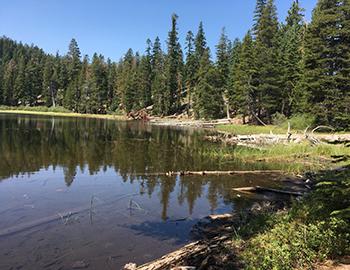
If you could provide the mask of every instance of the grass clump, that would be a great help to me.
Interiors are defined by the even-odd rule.
[[[332,167],[345,165],[347,161],[345,157],[343,161],[335,163],[336,159],[332,158],[335,156],[339,156],[350,157],[350,148],[343,145],[320,144],[313,146],[305,142],[306,143],[294,144],[278,144],[270,145],[260,149],[250,148],[241,146],[214,148],[207,147],[204,154],[209,157],[222,159],[224,161],[233,160],[247,165],[250,164],[258,169],[266,168],[267,169],[280,169],[288,172],[299,173],[311,170],[327,169]]]
[[[315,127],[315,117],[311,115],[307,114],[297,114],[293,116],[289,119],[282,114],[276,113],[273,117],[271,125],[262,126],[258,125],[218,125],[217,129],[221,131],[228,132],[238,135],[268,134],[271,132],[275,134],[286,134],[288,130],[288,125],[290,125],[291,131],[293,133],[302,133],[308,127],[310,128]]]
[[[255,217],[240,229],[237,234],[242,238],[238,241],[243,244],[243,250],[240,255],[245,264],[246,269],[279,269],[283,270],[296,269],[314,269],[314,264],[327,259],[331,259],[341,256],[345,256],[350,255],[350,165],[342,170],[325,172],[316,178],[316,189],[300,201],[295,203],[289,211],[269,214],[263,213]]]
[[[228,132],[238,135],[242,135],[263,134],[267,134],[271,132],[271,131],[275,134],[286,134],[287,130],[278,126],[272,125],[263,126],[251,125],[218,125],[216,128],[221,131]]]

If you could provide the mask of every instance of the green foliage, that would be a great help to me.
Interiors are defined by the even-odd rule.
[[[289,119],[283,123],[282,127],[284,127],[286,128],[288,124],[288,121],[290,124],[292,129],[297,130],[305,130],[307,127],[311,127],[310,128],[315,126],[316,120],[314,116],[310,114],[295,114]]]
[[[305,130],[307,127],[311,128],[315,126],[316,120],[314,116],[310,114],[305,113],[303,114],[296,114],[289,118],[288,118],[284,115],[280,113],[275,113],[272,117],[272,121],[274,125],[278,126],[285,130],[287,130],[288,126],[288,122],[289,123],[292,130],[296,130],[301,131]]]
[[[246,269],[314,269],[314,263],[336,256],[350,255],[350,228],[348,225],[350,221],[349,211],[350,199],[350,167],[345,167],[340,171],[332,171],[321,173],[317,179],[316,189],[307,196],[301,201],[295,203],[290,211],[276,214],[271,214],[267,218],[265,213],[262,217],[255,217],[252,222],[248,223],[245,227],[252,228],[251,230],[243,229],[241,234],[247,242],[242,256],[246,264]],[[255,224],[259,222],[261,225],[259,229]]]
[[[346,233],[346,224],[344,220],[332,218],[326,222],[320,221],[310,224],[305,224],[294,221],[288,221],[288,219],[281,221],[264,233],[258,235],[250,240],[243,254],[246,262],[246,269],[279,269],[283,270],[296,269],[314,269],[314,263],[325,259],[345,249],[345,245],[348,244],[350,239],[348,233]]]
[[[307,28],[305,40],[304,74],[302,82],[302,88],[308,95],[310,107],[307,109],[315,115],[318,123],[329,125],[342,129],[349,129],[350,125],[350,47],[350,5],[349,1],[331,0],[319,0],[313,14],[312,22]]]
[[[172,114],[177,112],[180,106],[181,100],[181,96],[183,89],[182,71],[183,67],[183,57],[181,48],[180,44],[178,40],[177,23],[178,16],[174,13],[172,16],[172,28],[169,33],[168,40],[168,49],[166,65],[166,75],[167,81],[166,94],[166,98],[168,106],[165,107],[164,113],[168,115]]]
[[[256,89],[253,85],[253,79],[256,75],[255,60],[255,53],[252,36],[249,31],[243,40],[242,45],[236,50],[239,50],[237,56],[238,60],[234,63],[233,68],[231,72],[231,85],[232,89],[231,98],[230,102],[236,113],[242,114],[244,119],[246,118],[244,117],[250,115],[253,106],[254,98],[254,92]]]
[[[221,78],[218,70],[214,67],[210,61],[209,52],[210,51],[206,50],[203,55],[200,64],[198,75],[198,82],[196,87],[195,96],[195,105],[194,109],[196,118],[202,118],[209,119],[218,118],[223,115],[223,105],[224,103],[222,93],[220,90],[220,83]]]

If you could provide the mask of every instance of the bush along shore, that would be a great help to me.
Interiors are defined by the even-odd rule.
[[[239,213],[209,216],[193,228],[193,234],[201,239],[159,259],[141,266],[131,263],[125,266],[124,270],[142,270],[151,269],[155,270],[172,269],[292,269],[335,269],[324,266],[325,262],[330,265],[342,264],[344,268],[339,269],[348,269],[347,261],[350,251],[350,165],[334,169],[305,174],[298,182],[312,189],[300,197],[295,197],[291,200],[270,200],[254,204],[253,207]],[[255,191],[234,190],[240,198],[238,193]],[[273,190],[266,190],[267,194],[275,191]]]

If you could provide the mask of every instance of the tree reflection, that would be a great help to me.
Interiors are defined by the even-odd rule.
[[[204,194],[204,187],[207,187],[207,197],[213,210],[217,207],[218,197],[230,199],[233,177],[181,177],[181,178],[161,176],[146,176],[145,174],[171,171],[192,170],[223,170],[232,169],[232,163],[223,164],[217,160],[208,158],[202,152],[209,145],[202,140],[203,135],[201,131],[191,130],[181,130],[157,127],[135,122],[120,122],[107,120],[93,119],[58,118],[23,116],[0,115],[0,179],[38,171],[43,168],[56,167],[63,168],[65,182],[68,187],[73,183],[78,169],[83,170],[87,169],[90,175],[112,167],[125,181],[138,182],[141,194],[147,193],[150,197],[159,187],[159,198],[163,207],[162,218],[166,220],[170,197],[178,183],[180,191],[176,198],[180,204],[187,202],[190,214],[192,213],[196,200]],[[240,182],[243,178],[235,179]]]

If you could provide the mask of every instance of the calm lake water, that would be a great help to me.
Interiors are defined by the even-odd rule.
[[[136,122],[120,122],[108,120],[44,117],[20,115],[0,114],[0,269],[70,269],[78,261],[84,261],[90,269],[119,269],[127,262],[144,263],[174,250],[190,241],[190,228],[200,219],[212,213],[227,213],[249,205],[251,201],[240,199],[231,191],[233,187],[248,186],[254,184],[271,184],[271,176],[242,175],[238,176],[191,176],[179,177],[155,176],[156,173],[186,170],[227,170],[261,168],[259,164],[247,166],[231,160],[209,158],[208,149],[220,150],[221,145],[214,145],[203,140],[204,131],[158,127]]]

